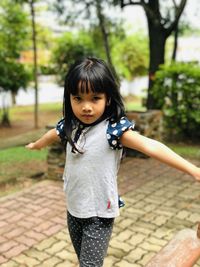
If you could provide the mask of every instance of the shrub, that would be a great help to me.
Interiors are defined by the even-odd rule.
[[[168,137],[170,136],[186,138],[199,139],[200,135],[200,66],[194,63],[174,63],[168,66],[164,65],[160,67],[156,74],[154,86],[152,92],[157,101],[158,105],[163,111],[164,116],[164,120],[168,135]]]
[[[13,96],[15,96],[20,88],[26,88],[31,77],[30,74],[23,64],[18,62],[13,59],[7,59],[0,56],[0,74],[1,72],[0,79],[0,93],[3,92],[9,91],[11,92]],[[10,126],[9,111],[9,107],[10,106],[3,102],[2,113],[0,120],[0,124],[6,126]]]
[[[73,34],[69,32],[67,32],[57,40],[55,48],[53,52],[53,54],[52,61],[55,67],[55,71],[58,75],[58,84],[63,85],[66,73],[69,67],[72,63],[78,59],[88,56],[94,56],[95,54],[95,49],[93,45],[92,41],[90,37],[84,33],[79,32],[79,34]]]
[[[115,45],[112,49],[112,54],[113,62],[119,75],[124,78],[128,80],[131,80],[138,76],[146,75],[148,67],[148,43],[145,37],[144,37],[140,34],[136,34],[130,36],[124,37],[124,39],[115,43]]]

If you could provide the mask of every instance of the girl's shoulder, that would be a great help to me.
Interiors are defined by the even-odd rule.
[[[122,145],[120,142],[120,138],[124,132],[125,132],[128,130],[133,130],[135,125],[136,124],[132,121],[129,121],[127,117],[123,116],[120,120],[116,121],[113,118],[109,119],[107,130],[107,139],[109,144],[112,149],[122,149]]]
[[[59,137],[60,137],[62,142],[66,141],[65,125],[65,120],[63,117],[61,120],[60,119],[56,125],[56,132]]]

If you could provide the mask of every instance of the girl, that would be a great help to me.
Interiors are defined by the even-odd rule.
[[[30,149],[40,149],[56,141],[60,140],[66,144],[66,157],[67,159],[63,176],[67,202],[68,227],[72,242],[81,267],[92,266],[98,267],[103,266],[103,261],[107,251],[109,241],[111,236],[114,218],[119,215],[119,207],[120,202],[118,197],[117,182],[117,174],[120,161],[122,154],[122,147],[128,147],[142,152],[184,172],[191,175],[198,180],[200,180],[200,169],[179,156],[161,143],[145,137],[134,131],[134,124],[129,121],[125,116],[125,111],[121,96],[119,92],[119,86],[117,78],[109,68],[104,61],[94,58],[88,58],[77,62],[70,68],[65,80],[63,108],[63,112],[64,118],[57,124],[56,128],[49,131],[34,143],[30,143],[26,147]]]

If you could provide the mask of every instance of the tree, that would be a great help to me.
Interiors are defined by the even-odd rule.
[[[33,74],[34,74],[35,92],[35,117],[34,115],[35,128],[38,128],[38,73],[37,56],[37,51],[36,32],[35,15],[35,10],[34,8],[35,0],[28,0],[28,3],[30,7],[31,18],[32,26],[32,39],[33,45],[34,63],[34,69]]]
[[[34,78],[35,96],[35,103],[34,108],[35,106],[34,115],[34,122],[35,128],[38,128],[38,73],[37,54],[37,35],[35,17],[35,3],[38,1],[36,0],[14,0],[18,3],[22,4],[28,4],[30,9],[31,20],[32,30],[32,41],[33,49],[34,61],[33,74]]]
[[[185,17],[183,13],[182,18],[184,18],[180,21],[178,23],[174,30],[174,40],[173,45],[172,58],[171,56],[172,62],[176,61],[177,51],[179,35],[180,36],[191,34],[194,34],[195,29],[193,28],[191,24],[188,20],[186,16]]]
[[[105,20],[106,18],[104,14],[103,15],[102,2],[101,0],[95,0],[96,13],[99,21],[99,25],[101,30],[103,41],[104,46],[107,59],[108,63],[112,66],[112,63],[110,50],[108,34],[106,27]]]
[[[20,55],[20,52],[25,48],[26,44],[26,39],[28,32],[28,28],[23,26],[28,24],[28,19],[27,14],[23,11],[21,9],[20,5],[16,4],[15,4],[10,0],[2,0],[0,3],[0,14],[1,12],[0,21],[0,50],[1,56],[3,56],[7,58],[19,59]]]
[[[64,20],[66,22],[70,22],[74,23],[80,15],[84,15],[82,16],[90,21],[90,24],[94,26],[94,12],[97,19],[97,24],[101,33],[102,37],[104,50],[106,55],[107,62],[112,66],[111,51],[110,42],[109,38],[110,34],[109,27],[111,19],[105,14],[104,9],[106,7],[107,7],[119,4],[117,0],[85,0],[81,1],[77,0],[69,1],[68,5],[70,1],[73,6],[73,8],[67,8],[65,4],[67,2],[63,0],[56,0],[54,4],[55,9],[56,9],[59,14],[64,14],[65,12]],[[65,11],[68,11],[69,9],[69,13]]]
[[[123,8],[129,5],[140,5],[144,9],[146,16],[148,25],[149,39],[149,49],[150,53],[149,70],[149,81],[147,101],[147,108],[152,109],[157,107],[155,100],[151,92],[151,87],[152,89],[155,73],[158,69],[160,64],[163,64],[165,61],[165,47],[167,38],[171,35],[173,31],[177,30],[179,20],[182,14],[186,4],[187,0],[180,0],[179,4],[174,0],[170,4],[169,1],[162,1],[161,7],[161,1],[157,0],[147,0],[149,1],[141,0],[136,1],[132,0],[127,1],[121,0],[121,7]],[[164,6],[165,3],[168,6]]]
[[[113,61],[116,66],[117,73],[122,77],[128,80],[132,80],[136,77],[147,74],[146,73],[148,68],[148,60],[149,56],[148,51],[148,47],[147,42],[145,37],[140,34],[142,33],[138,33],[133,35],[125,36],[122,41],[117,40],[114,45],[112,49],[112,55]]]
[[[58,79],[58,84],[63,85],[65,78],[66,72],[71,64],[82,57],[91,56],[96,56],[96,50],[91,38],[88,32],[81,31],[77,33],[77,34],[69,32],[64,33],[61,37],[57,39],[55,44],[56,44],[52,54],[52,60],[54,64],[55,68],[55,72],[57,73]]]
[[[16,94],[20,87],[21,88],[26,88],[27,85],[30,79],[30,75],[28,71],[25,69],[24,65],[20,63],[15,61],[16,60],[5,59],[5,57],[0,56],[0,74],[1,72],[0,79],[0,87],[2,91],[11,91]],[[1,124],[5,126],[10,126],[9,113],[9,107],[5,105],[3,105],[3,112],[1,120]]]
[[[13,99],[20,87],[25,88],[29,79],[29,75],[24,66],[19,63],[19,59],[21,51],[23,50],[26,44],[27,29],[23,25],[27,25],[28,19],[26,13],[22,11],[20,5],[14,3],[10,0],[2,0],[0,3],[0,10],[1,14],[0,19],[0,74],[0,86],[2,95],[6,91],[10,91],[13,97]],[[9,115],[8,110],[8,106],[4,105],[3,108],[3,112],[1,120],[1,124],[6,125],[10,125]]]

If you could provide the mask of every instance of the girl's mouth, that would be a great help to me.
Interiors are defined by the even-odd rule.
[[[82,116],[82,117],[87,118],[92,118],[94,116],[89,114],[85,114],[83,115]]]

